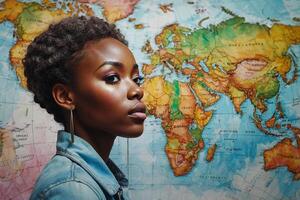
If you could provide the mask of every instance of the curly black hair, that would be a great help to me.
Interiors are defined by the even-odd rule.
[[[96,17],[87,17],[83,16],[77,17],[73,16],[62,20],[61,22],[49,26],[48,30],[44,32],[33,40],[33,42],[28,46],[26,55],[23,60],[23,64],[25,69],[25,75],[27,78],[27,87],[34,95],[34,101],[47,110],[47,112],[54,115],[55,121],[65,124],[65,121],[62,108],[57,104],[52,96],[52,88],[56,83],[71,84],[72,74],[72,65],[81,58],[80,53],[84,46],[89,41],[98,40],[110,37],[118,40],[127,46],[128,44],[124,37],[116,27],[115,25],[109,24],[103,20]]]

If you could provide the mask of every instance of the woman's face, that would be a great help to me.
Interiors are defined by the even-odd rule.
[[[145,105],[140,101],[143,96],[143,92],[139,85],[140,78],[135,59],[130,50],[124,44],[113,38],[106,38],[98,41],[91,41],[86,44],[84,48],[84,53],[82,58],[74,69],[74,81],[72,89],[74,94],[74,98],[75,108],[74,112],[75,122],[75,132],[77,127],[89,132],[100,134],[105,134],[105,136],[111,136],[136,137],[142,134],[143,130],[143,123],[146,117],[145,112]]]

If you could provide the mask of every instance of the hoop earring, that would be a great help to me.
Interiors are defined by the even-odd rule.
[[[73,108],[71,108],[70,111],[70,121],[69,128],[71,135],[71,143],[74,143],[74,125],[73,112]]]

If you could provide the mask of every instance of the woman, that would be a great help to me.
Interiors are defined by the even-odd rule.
[[[57,141],[57,153],[43,170],[37,181],[30,199],[129,199],[125,191],[128,183],[124,175],[109,158],[110,151],[117,136],[130,138],[140,136],[143,131],[143,123],[146,117],[145,112],[145,106],[141,101],[143,92],[139,85],[141,80],[134,56],[127,47],[127,43],[122,34],[115,27],[96,17],[82,17],[67,18],[55,25],[51,25],[48,30],[36,38],[29,46],[24,60],[25,74],[29,90],[33,92],[35,101],[49,113],[53,114],[56,121],[63,124],[65,130],[58,131]]]

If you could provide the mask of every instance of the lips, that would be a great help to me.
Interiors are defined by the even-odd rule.
[[[140,102],[136,104],[135,105],[128,113],[128,116],[131,118],[140,120],[144,121],[146,118],[147,117],[145,113],[146,112],[146,108],[144,104]]]

